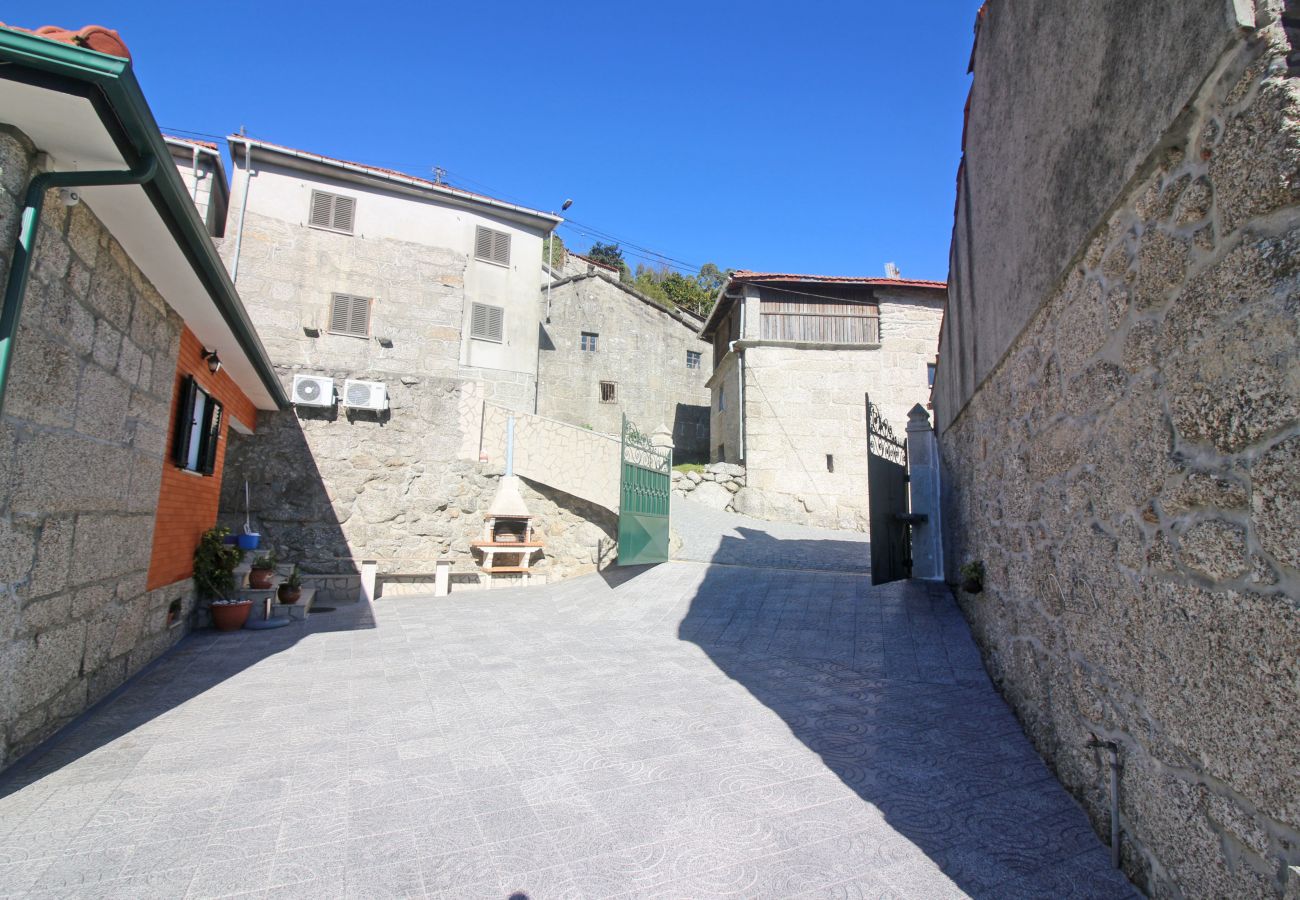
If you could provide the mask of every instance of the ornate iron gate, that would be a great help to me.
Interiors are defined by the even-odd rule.
[[[910,526],[908,519],[908,484],[906,439],[899,440],[888,422],[867,395],[869,516],[872,584],[880,584],[911,577]]]
[[[663,562],[669,559],[669,522],[671,485],[672,450],[658,448],[624,416],[622,427],[619,522],[618,527],[618,566]]]

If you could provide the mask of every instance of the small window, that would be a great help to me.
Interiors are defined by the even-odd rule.
[[[582,332],[580,346],[583,351],[592,352],[597,352],[598,333]]]
[[[369,335],[370,298],[347,294],[334,293],[332,297],[330,324],[330,331],[336,334],[365,337]]]
[[[478,259],[506,266],[510,265],[511,234],[476,225],[475,243],[475,255]]]
[[[833,454],[826,454],[826,467],[828,472],[833,473],[834,471],[834,459]]]
[[[472,303],[470,338],[499,343],[503,342],[503,331],[504,311],[503,307],[479,303]]]
[[[616,387],[616,383],[603,381],[599,383],[599,394],[601,403],[615,403],[617,399]]]
[[[311,204],[309,222],[312,227],[352,235],[354,228],[355,198],[314,190],[311,193]]]
[[[721,412],[726,410],[725,395],[725,385],[719,385],[718,396],[718,410]]]
[[[686,365],[688,369],[698,370],[701,366],[701,352],[687,350],[686,355]]]
[[[933,363],[927,363],[927,383],[929,387],[933,388],[935,381],[935,377],[937,364]]]
[[[179,468],[209,476],[214,472],[220,435],[223,409],[221,404],[199,386],[193,376],[187,376],[182,385],[176,417],[172,448],[172,460]]]

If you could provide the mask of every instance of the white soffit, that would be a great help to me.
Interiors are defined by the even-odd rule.
[[[78,193],[144,274],[205,347],[215,349],[229,375],[259,409],[270,410],[278,407],[210,295],[141,185],[77,188]],[[48,155],[55,171],[123,169],[128,167],[91,103],[84,98],[12,81],[0,81],[0,118],[25,133],[41,152]],[[171,159],[159,159],[158,166],[173,166]]]

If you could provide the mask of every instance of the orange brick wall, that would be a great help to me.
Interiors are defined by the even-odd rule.
[[[216,524],[230,416],[251,430],[255,425],[256,408],[224,370],[213,375],[202,358],[203,346],[188,328],[183,328],[173,391],[167,448],[156,515],[152,551],[147,587],[152,589],[188,578],[192,573],[193,554],[202,532]],[[193,375],[201,387],[222,403],[224,411],[214,471],[211,476],[203,476],[182,470],[171,461],[171,450],[180,388],[186,375]]]

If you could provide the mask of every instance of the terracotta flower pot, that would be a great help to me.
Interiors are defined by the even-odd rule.
[[[278,599],[281,604],[294,604],[298,602],[301,596],[302,591],[301,587],[290,587],[289,585],[281,584],[278,589]]]
[[[263,569],[253,568],[249,574],[249,585],[251,589],[263,590],[271,588],[274,574],[274,569]]]
[[[248,618],[252,604],[251,600],[231,604],[213,604],[210,608],[214,626],[220,631],[232,631],[242,629]]]

